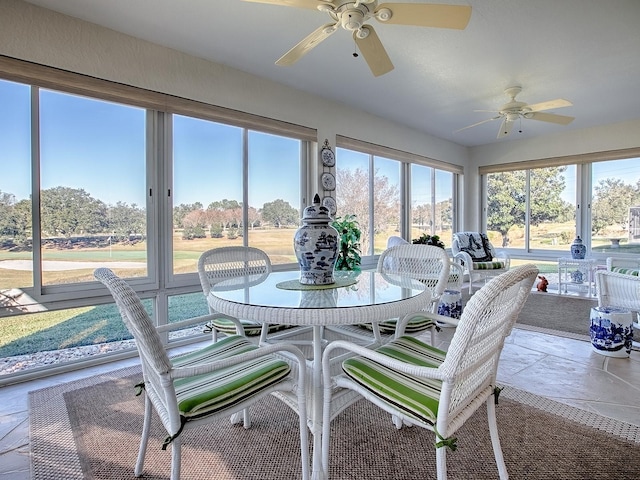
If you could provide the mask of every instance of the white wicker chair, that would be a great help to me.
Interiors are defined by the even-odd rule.
[[[454,433],[485,402],[487,407],[489,429],[496,462],[501,480],[508,478],[500,444],[495,413],[495,404],[499,390],[496,385],[497,367],[506,336],[510,333],[519,313],[527,298],[538,272],[534,265],[525,265],[506,272],[485,285],[471,298],[462,315],[447,352],[442,351],[411,336],[402,335],[404,325],[410,318],[405,316],[399,324],[396,338],[387,344],[372,350],[344,341],[335,341],[326,348],[323,357],[323,371],[324,393],[322,450],[324,471],[329,471],[330,426],[332,394],[335,389],[344,388],[355,391],[374,404],[393,415],[398,428],[405,424],[419,426],[435,432],[437,479],[447,479],[446,446],[455,449]],[[342,363],[343,374],[332,378],[329,369],[329,362],[337,349],[344,350],[353,355]],[[424,445],[418,445],[415,452],[421,452]]]
[[[596,270],[596,279],[598,302],[598,306],[613,306],[628,309],[633,312],[635,318],[634,329],[640,331],[640,320],[639,316],[640,308],[640,277],[632,274],[621,273],[614,271]]]
[[[418,280],[424,284],[431,293],[431,303],[423,309],[430,312],[434,311],[438,301],[449,281],[450,260],[445,250],[439,247],[427,245],[406,243],[388,248],[380,255],[377,266],[377,271],[381,273],[402,274]],[[435,321],[428,317],[422,317],[415,315],[406,327],[406,333],[415,333],[430,329],[432,345],[434,343],[436,326]],[[397,319],[391,319],[373,326],[374,335],[378,335],[377,340],[381,333],[394,333],[396,329]]]
[[[509,270],[510,266],[510,256],[503,250],[495,249],[484,233],[472,232],[459,232],[453,234],[452,246],[451,250],[455,261],[463,266],[469,277],[469,294],[473,293],[473,284],[476,279],[482,279],[486,282],[487,279],[501,274]]]
[[[198,263],[198,270],[200,282],[205,298],[207,298],[212,287],[217,283],[224,280],[245,275],[262,275],[267,276],[273,269],[267,253],[254,247],[234,246],[211,249],[201,254]],[[217,319],[212,322],[212,332],[214,341],[217,341],[217,333],[221,332],[225,334],[238,334],[250,336],[260,335],[260,343],[266,342],[268,333],[288,328],[287,326],[278,324],[261,324],[257,322],[243,319],[238,320],[225,317]],[[210,308],[210,313],[214,313]]]
[[[606,270],[624,274],[638,276],[640,272],[640,255],[623,257],[618,256],[616,257],[607,257],[606,262]]]
[[[161,327],[154,327],[139,298],[127,283],[107,268],[99,268],[93,275],[108,288],[116,302],[124,322],[135,339],[142,366],[145,397],[145,411],[142,435],[135,471],[135,477],[142,475],[153,410],[157,412],[168,434],[163,447],[171,445],[171,480],[178,480],[180,476],[181,460],[181,433],[186,429],[227,417],[231,414],[245,410],[251,405],[274,392],[288,392],[296,395],[298,407],[303,480],[308,478],[309,456],[305,396],[305,360],[301,352],[294,346],[282,344],[263,347],[254,346],[245,336],[232,335],[199,350],[171,359],[167,355],[158,332],[175,328],[176,323]],[[290,364],[272,354],[282,352],[297,365],[297,379],[292,378]],[[245,417],[245,428],[249,428],[248,417]]]

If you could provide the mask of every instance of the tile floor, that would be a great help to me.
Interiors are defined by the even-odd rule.
[[[506,343],[502,354],[498,377],[501,385],[509,385],[577,407],[640,426],[640,352],[633,351],[630,358],[620,359],[606,357],[594,352],[589,342],[556,336],[515,328]],[[0,480],[26,480],[30,479],[28,392],[53,385],[136,364],[137,359],[130,359],[74,372],[0,388]],[[454,329],[444,329],[438,335],[439,346],[446,347]]]

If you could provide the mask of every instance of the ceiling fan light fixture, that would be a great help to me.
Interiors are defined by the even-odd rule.
[[[361,29],[364,22],[364,17],[363,13],[359,10],[354,9],[352,10],[348,10],[342,13],[341,18],[341,24],[343,28],[349,31],[355,31]]]
[[[518,120],[519,118],[519,114],[516,112],[510,112],[506,114],[506,120],[509,122],[514,122]]]

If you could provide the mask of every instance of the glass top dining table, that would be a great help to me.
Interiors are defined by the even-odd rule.
[[[209,304],[213,310],[232,317],[260,322],[312,327],[313,333],[312,343],[313,355],[310,365],[311,382],[307,398],[307,406],[313,439],[312,480],[326,480],[329,473],[322,470],[322,441],[321,437],[323,418],[322,351],[326,341],[324,329],[338,326],[377,322],[400,317],[425,309],[429,304],[431,295],[422,283],[407,277],[366,271],[360,272],[335,272],[336,282],[333,286],[316,287],[299,284],[299,271],[289,271],[237,277],[217,283],[212,289],[208,297]],[[358,399],[354,397],[343,401],[341,410]],[[329,418],[333,418],[340,411],[330,412]]]
[[[307,286],[299,283],[299,271],[286,271],[260,275],[250,275],[234,278],[217,283],[212,289],[208,300],[211,307],[218,312],[238,318],[243,318],[261,322],[295,325],[341,325],[385,320],[421,310],[429,301],[423,284],[408,277],[367,271],[359,272],[336,272],[336,283],[330,286]]]

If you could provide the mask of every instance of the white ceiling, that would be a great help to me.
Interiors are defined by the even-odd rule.
[[[614,123],[640,118],[640,0],[435,0],[431,3],[467,4],[472,6],[471,21],[464,31],[384,24],[371,20],[395,67],[392,72],[376,78],[370,72],[362,56],[353,58],[354,44],[349,32],[340,30],[319,45],[293,66],[278,67],[273,63],[295,44],[322,24],[329,23],[328,15],[319,11],[232,0],[28,0],[34,4],[319,95],[466,146],[474,146]],[[455,134],[456,129],[490,118],[493,114],[474,110],[495,110],[509,100],[502,91],[511,85],[521,85],[523,89],[517,100],[533,104],[557,98],[569,99],[574,106],[550,111],[577,118],[569,126],[562,126],[528,119],[522,122],[522,134],[515,128],[507,138],[496,140],[499,119]],[[416,0],[404,0],[404,3],[426,3]]]

